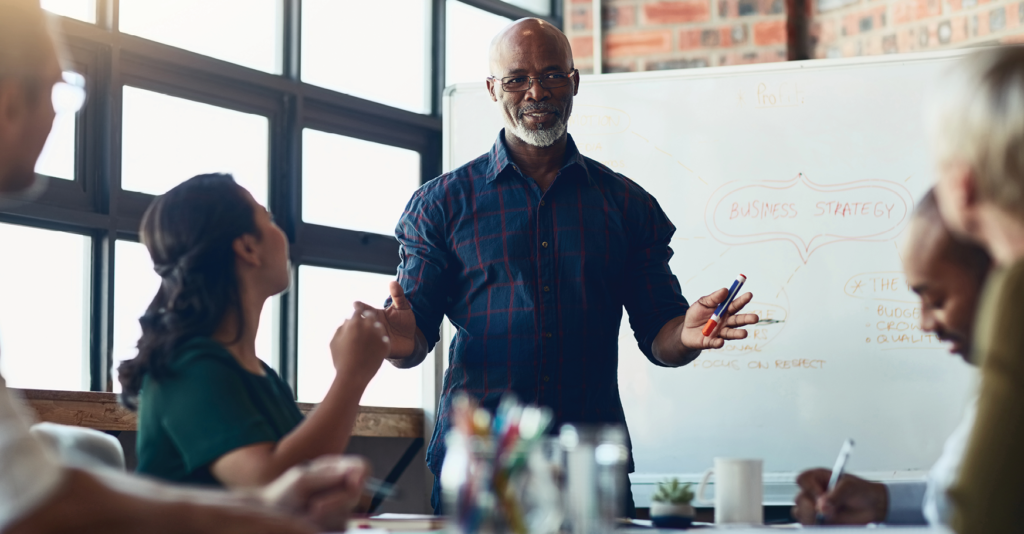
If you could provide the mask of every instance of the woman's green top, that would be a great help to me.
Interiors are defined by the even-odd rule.
[[[144,380],[139,399],[137,446],[138,472],[165,480],[195,484],[221,485],[210,472],[212,463],[230,451],[258,443],[279,441],[303,420],[289,387],[273,370],[264,364],[265,376],[258,376],[244,369],[222,345],[209,338],[191,339],[180,347],[173,356],[169,376],[156,381],[149,375]]]

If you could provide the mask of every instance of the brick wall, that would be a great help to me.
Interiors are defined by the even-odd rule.
[[[786,60],[786,21],[785,0],[603,0],[604,42],[604,72],[643,71],[778,61]],[[585,74],[593,71],[592,1],[588,0],[565,0],[565,31],[571,41],[577,66]]]
[[[604,72],[641,71],[779,61],[786,60],[786,23],[785,0],[603,0],[604,40]],[[811,19],[809,30],[813,58],[841,57],[922,51],[990,43],[1024,42],[1024,0],[808,0]],[[578,69],[585,73],[593,72],[592,0],[565,0],[565,30],[571,41]]]
[[[810,0],[813,15],[810,31],[814,57],[843,57],[921,51],[960,47],[971,44],[1024,41],[1024,3],[1020,0]]]

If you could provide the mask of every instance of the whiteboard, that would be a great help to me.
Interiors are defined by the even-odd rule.
[[[808,467],[831,466],[844,439],[851,437],[858,443],[847,467],[853,472],[881,479],[916,477],[933,464],[976,387],[975,371],[918,326],[918,301],[902,277],[901,236],[916,202],[934,179],[924,131],[922,100],[932,83],[961,53],[944,53],[583,77],[568,128],[582,153],[628,176],[656,197],[676,227],[671,266],[690,302],[745,274],[755,299],[748,309],[782,322],[749,328],[751,336],[675,370],[654,367],[642,356],[624,317],[620,333],[619,384],[634,449],[636,472],[631,478],[638,507],[648,503],[652,484],[669,475],[696,481],[716,456],[764,458],[766,503],[792,503],[795,474]],[[482,83],[451,86],[445,94],[444,156],[446,170],[459,166],[489,150],[503,124]]]

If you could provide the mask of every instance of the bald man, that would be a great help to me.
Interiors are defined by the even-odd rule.
[[[27,417],[0,375],[0,532],[7,534],[43,534],[63,532],[238,534],[311,534],[325,528],[329,530],[344,529],[347,516],[359,497],[368,468],[360,459],[327,457],[302,468],[293,468],[268,487],[235,494],[171,487],[113,471],[89,472],[60,465],[55,453],[30,432]],[[47,21],[37,0],[0,0],[0,201],[35,187],[34,168],[56,116],[51,94],[63,80],[57,45],[47,30]],[[0,262],[20,261],[18,252],[0,242]],[[55,335],[60,335],[59,325],[48,325]],[[61,91],[73,91],[76,87],[66,86]]]
[[[989,255],[980,247],[953,237],[942,220],[933,192],[929,192],[919,205],[907,231],[905,270],[908,283],[921,299],[921,329],[951,343],[951,351],[972,365],[971,342],[980,294],[991,266]],[[882,484],[846,474],[831,492],[825,492],[831,473],[828,469],[815,469],[804,472],[796,479],[800,488],[792,514],[802,523],[814,525],[817,513],[821,512],[828,524],[863,524],[872,523],[949,525],[952,513],[947,491],[956,479],[974,421],[975,407],[973,402],[966,408],[962,423],[947,440],[942,456],[929,473],[927,480]]]
[[[727,340],[746,338],[747,332],[737,328],[758,321],[755,314],[734,315],[753,298],[748,292],[735,300],[722,324],[708,337],[700,332],[728,291],[723,288],[689,306],[669,266],[671,238],[675,229],[655,199],[638,184],[581,154],[566,129],[580,82],[568,40],[560,30],[540,19],[522,19],[505,28],[492,42],[487,89],[505,123],[490,152],[424,185],[413,195],[396,229],[401,259],[397,282],[391,284],[391,305],[381,312],[392,338],[392,363],[400,368],[418,365],[439,339],[439,324],[446,315],[456,330],[427,461],[435,477],[433,505],[440,512],[440,485],[436,482],[444,457],[444,437],[451,425],[448,415],[453,392],[466,391],[492,410],[506,392],[514,392],[521,400],[550,407],[556,416],[556,428],[563,423],[626,425],[617,382],[619,328],[624,307],[641,350],[654,365],[677,368],[695,359],[703,349],[721,348]],[[624,513],[632,515],[632,500],[627,482]]]

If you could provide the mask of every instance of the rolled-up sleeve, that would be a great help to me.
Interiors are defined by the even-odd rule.
[[[634,335],[641,350],[652,363],[661,366],[666,366],[653,356],[653,343],[661,329],[668,321],[685,314],[689,306],[682,294],[680,286],[669,265],[673,252],[669,244],[676,229],[655,199],[641,190],[644,202],[635,204],[635,212],[627,214],[631,225],[630,230],[632,245],[628,253],[625,285],[624,303]]]
[[[399,255],[398,280],[411,304],[418,327],[428,341],[428,350],[432,350],[440,337],[440,325],[447,307],[448,273],[450,257],[444,230],[445,226],[444,212],[436,201],[431,200],[426,193],[426,188],[421,188],[410,200],[396,228],[396,236],[400,244]],[[391,303],[389,298],[386,305]]]
[[[885,523],[896,525],[927,525],[923,511],[923,505],[928,483],[924,481],[900,481],[885,483],[889,503]]]

